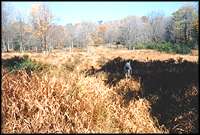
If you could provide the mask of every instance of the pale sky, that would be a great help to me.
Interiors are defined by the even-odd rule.
[[[96,22],[100,20],[103,20],[104,22],[114,20],[118,20],[131,15],[140,16],[147,15],[152,11],[158,11],[163,12],[165,16],[169,16],[174,12],[184,5],[189,4],[198,4],[198,1],[188,2],[156,2],[132,2],[128,1],[130,2],[47,2],[52,12],[56,18],[55,23],[63,25],[65,25],[68,23],[76,23],[84,21],[89,21]],[[20,10],[24,16],[28,16],[30,12],[32,5],[37,3],[39,2],[7,2],[5,3],[10,3],[14,8]]]

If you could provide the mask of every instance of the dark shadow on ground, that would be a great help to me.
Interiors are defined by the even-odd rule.
[[[118,57],[104,64],[100,69],[96,69],[92,68],[86,72],[86,75],[94,75],[100,72],[106,72],[108,75],[107,81],[106,79],[104,83],[110,86],[115,86],[124,77],[123,68],[126,62],[131,61],[131,65],[133,69],[132,77],[141,79],[142,90],[144,91],[143,97],[149,100],[152,104],[152,115],[157,117],[160,124],[164,124],[170,131],[170,133],[198,133],[198,94],[199,90],[198,81],[198,62],[191,62],[184,60],[182,62],[181,58],[178,63],[173,59],[162,61],[157,60],[155,61],[142,62],[135,60],[125,60],[119,57]],[[133,93],[129,94],[127,92],[126,96],[130,98]]]

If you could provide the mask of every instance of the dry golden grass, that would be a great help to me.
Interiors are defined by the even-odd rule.
[[[55,68],[43,73],[34,73],[30,76],[24,71],[18,71],[15,73],[9,73],[4,69],[2,69],[2,132],[5,133],[169,133],[169,131],[163,124],[162,127],[155,117],[151,115],[151,103],[146,99],[139,96],[136,100],[131,100],[125,104],[123,96],[123,92],[129,89],[139,92],[141,91],[140,81],[134,80],[125,81],[123,78],[116,87],[108,87],[104,82],[106,74],[101,73],[97,76],[86,76],[84,71],[92,66],[96,68],[100,68],[100,66],[111,58],[119,56],[126,58],[146,59],[146,52],[125,52],[124,50],[115,52],[107,50],[103,52],[98,50],[98,54],[96,53],[89,54],[81,52],[69,53],[64,52],[54,53],[48,55],[32,53],[27,53],[31,58],[41,62],[51,64],[57,66]],[[147,56],[151,59],[156,59],[169,58],[168,54],[164,54],[161,56],[150,51]],[[13,54],[2,54],[4,59],[11,57],[15,55],[21,56],[25,54],[11,53]],[[190,60],[197,60],[198,58],[191,56],[181,56],[184,58]],[[153,58],[153,54],[159,56]]]
[[[156,126],[149,112],[150,106],[148,101],[144,99],[137,100],[136,102],[131,101],[127,108],[122,106],[122,99],[113,90],[106,87],[102,81],[94,77],[85,77],[82,75],[72,74],[68,74],[68,79],[65,80],[54,77],[50,77],[47,73],[40,77],[36,74],[33,74],[30,78],[25,71],[19,71],[16,75],[10,74],[3,76],[2,89],[2,112],[3,120],[2,127],[3,133],[55,133],[59,132],[64,133],[103,133],[114,132],[118,133],[122,132],[143,133],[163,133],[164,131]]]

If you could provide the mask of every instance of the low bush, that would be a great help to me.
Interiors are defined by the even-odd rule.
[[[39,63],[30,59],[29,58],[27,55],[22,56],[24,57],[20,57],[16,56],[10,59],[2,60],[2,63],[3,67],[7,68],[10,72],[13,72],[17,70],[35,71],[40,71],[48,66],[45,65],[40,63]]]
[[[176,53],[185,54],[191,53],[191,48],[188,47],[190,46],[183,44],[175,44],[174,47],[174,49]]]
[[[148,42],[150,43],[145,43],[136,45],[135,48],[136,49],[152,49],[157,50],[161,52],[174,53],[182,54],[186,54],[191,53],[191,49],[189,45],[185,44],[173,44],[169,42],[162,42],[156,43]]]
[[[135,45],[135,49],[145,49],[145,48],[144,44],[140,44],[142,43]]]

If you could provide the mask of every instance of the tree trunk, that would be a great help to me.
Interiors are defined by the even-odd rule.
[[[72,41],[70,49],[70,52],[72,52],[73,46],[73,39]]]
[[[22,42],[20,42],[20,52],[22,52],[23,51]]]
[[[37,54],[37,47],[35,47],[35,50]]]
[[[40,46],[41,47],[40,50],[42,49],[43,52],[43,38],[44,37],[40,38],[41,43]]]
[[[47,51],[47,46],[46,35],[44,35],[44,50]]]
[[[5,42],[6,52],[9,52],[9,46],[7,38]]]
[[[4,40],[2,41],[3,51],[7,50],[6,49],[6,45]]]
[[[20,51],[21,53],[23,50],[23,39],[22,35],[23,31],[22,24],[21,23],[22,23],[20,19]]]
[[[128,43],[128,50],[131,50],[131,45],[132,44]]]
[[[8,52],[10,49],[10,42],[8,40]]]
[[[12,50],[14,50],[13,43],[11,43],[12,47]]]
[[[187,43],[187,24],[185,23],[184,36],[185,43]]]

